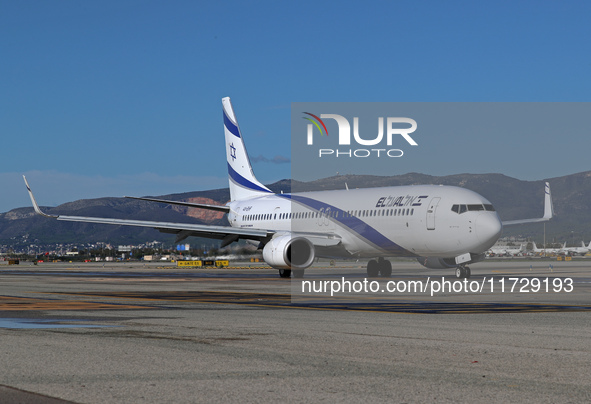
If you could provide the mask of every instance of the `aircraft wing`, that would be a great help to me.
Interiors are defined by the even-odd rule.
[[[153,228],[163,233],[176,234],[177,236],[176,242],[179,242],[190,236],[218,239],[222,240],[220,249],[240,239],[257,240],[257,241],[266,242],[275,234],[275,231],[260,229],[254,229],[238,228],[227,226],[219,226],[194,224],[121,219],[78,216],[56,215],[51,215],[42,211],[36,201],[31,189],[25,176],[23,177],[35,212],[40,215],[58,220],[65,221],[118,225]],[[316,233],[312,232],[308,233],[300,232],[302,233],[293,233],[299,236],[308,238],[314,245],[323,246],[333,246],[338,244],[341,240],[339,237],[331,233]],[[170,203],[171,201],[154,200],[150,198],[132,198],[137,199]],[[196,204],[189,204],[194,207],[203,207]],[[225,206],[214,206],[217,208],[229,208]],[[206,205],[211,207],[215,205]]]
[[[160,222],[152,221],[146,221],[122,219],[75,216],[57,215],[51,215],[46,213],[41,210],[35,199],[25,176],[23,176],[35,211],[40,215],[64,221],[82,222],[143,227],[150,227],[165,233],[177,234],[177,243],[190,236],[202,237],[218,239],[223,239],[222,247],[241,238],[261,241],[271,236],[273,232],[257,229],[244,229],[225,226],[217,226],[183,223]]]
[[[516,220],[504,221],[502,223],[503,226],[515,225],[520,224],[531,223],[542,222],[550,220],[553,216],[553,207],[551,195],[550,186],[548,182],[546,182],[545,185],[544,213],[544,216],[541,218]]]

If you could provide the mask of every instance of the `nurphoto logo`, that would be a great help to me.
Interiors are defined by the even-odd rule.
[[[417,142],[409,135],[417,130],[417,124],[414,119],[401,117],[379,117],[377,135],[372,138],[362,138],[359,132],[359,117],[353,117],[353,140],[357,145],[364,146],[374,146],[374,148],[359,148],[355,149],[351,148],[346,149],[336,148],[320,148],[318,155],[320,158],[325,157],[348,157],[352,158],[383,157],[402,157],[404,154],[403,150],[392,148],[379,148],[385,140],[385,146],[393,146],[393,139],[399,136],[411,146],[418,146]],[[338,128],[338,142],[339,146],[350,146],[352,142],[351,131],[351,126],[349,120],[342,115],[334,114],[320,114],[320,116],[307,112],[303,113],[309,116],[302,117],[311,123],[307,123],[307,145],[311,146],[314,145],[314,133],[317,132],[322,136],[330,137],[324,120],[329,119],[336,121]]]

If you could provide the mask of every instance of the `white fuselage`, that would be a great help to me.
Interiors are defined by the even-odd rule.
[[[561,253],[570,254],[575,254],[584,255],[588,253],[589,251],[589,247],[585,247],[583,243],[581,247],[566,247],[560,250]]]
[[[499,238],[502,228],[501,221],[488,200],[474,192],[460,187],[428,185],[418,185],[346,190],[323,191],[289,194],[273,194],[230,202],[231,211],[227,216],[232,227],[243,228],[264,229],[295,234],[322,233],[334,235],[334,244],[340,244],[351,256],[366,257],[393,256],[455,257],[467,253],[479,254],[488,250]]]

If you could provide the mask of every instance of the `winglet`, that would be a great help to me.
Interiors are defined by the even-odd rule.
[[[543,219],[549,220],[553,217],[553,213],[554,213],[552,200],[551,195],[550,186],[548,182],[546,182],[545,185],[545,191],[544,210],[544,214]]]
[[[544,210],[544,214],[542,218],[505,221],[502,222],[503,226],[522,224],[529,223],[534,223],[547,221],[553,218],[554,213],[553,204],[551,196],[550,186],[548,182],[546,182],[545,185]]]
[[[34,197],[31,189],[25,176],[23,174],[23,178],[25,182],[33,207],[36,213],[43,216],[53,218],[57,218],[60,216],[50,215],[45,213],[41,211]]]

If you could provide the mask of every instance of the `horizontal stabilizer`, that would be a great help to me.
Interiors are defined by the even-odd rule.
[[[227,206],[204,204],[195,203],[179,201],[163,200],[151,198],[139,197],[135,197],[125,196],[125,198],[162,203],[189,207],[193,208],[197,208],[210,210],[222,212],[226,213],[230,212],[230,208]]]

